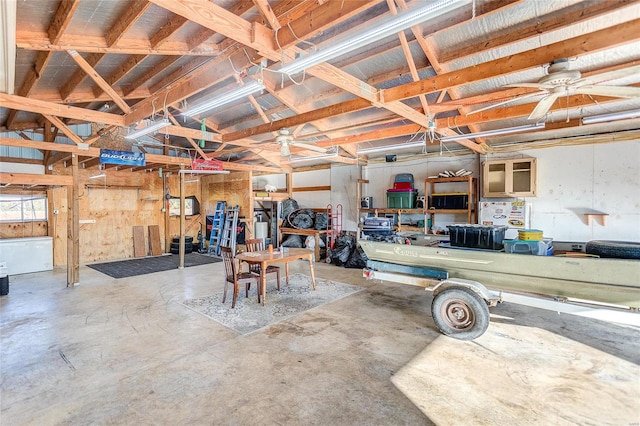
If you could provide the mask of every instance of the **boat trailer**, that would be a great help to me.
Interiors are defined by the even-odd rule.
[[[518,293],[490,290],[481,283],[473,280],[450,277],[447,271],[436,268],[412,266],[372,260],[367,260],[367,266],[363,270],[363,277],[369,280],[380,280],[422,287],[434,294],[431,311],[435,324],[443,334],[461,340],[472,340],[478,338],[487,330],[490,320],[489,307],[493,307],[500,303],[506,302],[616,323],[640,327],[640,312],[635,308],[566,297],[557,297],[545,295]]]

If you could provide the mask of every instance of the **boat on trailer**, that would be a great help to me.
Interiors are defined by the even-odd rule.
[[[431,310],[437,326],[446,334],[465,340],[476,338],[483,333],[488,325],[488,307],[504,301],[510,301],[585,316],[600,317],[593,312],[607,311],[614,322],[640,325],[640,260],[565,256],[540,256],[504,253],[498,251],[397,244],[360,239],[359,243],[369,260],[364,276],[370,279],[380,279],[422,286],[434,292],[434,305]],[[547,302],[543,303],[526,303],[529,299]],[[476,306],[479,299],[486,306]]]

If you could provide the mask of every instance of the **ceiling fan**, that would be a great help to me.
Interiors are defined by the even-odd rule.
[[[278,134],[275,139],[275,142],[280,145],[280,152],[282,156],[288,156],[291,154],[290,150],[290,146],[294,145],[302,148],[312,150],[317,152],[326,153],[328,149],[321,147],[316,146],[310,141],[302,141],[296,140],[294,136],[288,130],[283,128],[278,131]]]
[[[591,77],[582,78],[580,71],[570,69],[569,59],[561,58],[553,61],[548,68],[548,74],[535,83],[518,83],[505,85],[502,87],[536,88],[541,91],[520,96],[470,112],[467,115],[479,112],[519,100],[544,95],[528,117],[529,120],[538,120],[544,117],[558,98],[577,94],[625,98],[631,98],[640,97],[640,88],[636,87],[607,85],[599,85],[600,82],[622,78],[636,74],[640,71],[640,66],[634,66],[599,74]]]

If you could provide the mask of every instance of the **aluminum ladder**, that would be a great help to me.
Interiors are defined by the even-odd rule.
[[[224,225],[220,239],[219,244],[222,247],[230,247],[232,251],[235,255],[236,245],[236,241],[238,221],[239,206],[235,205],[237,206],[231,207],[227,207],[225,215]]]
[[[209,254],[213,253],[218,256],[220,255],[220,247],[219,243],[221,234],[223,229],[226,204],[226,201],[217,201],[213,217],[208,249],[207,253]]]

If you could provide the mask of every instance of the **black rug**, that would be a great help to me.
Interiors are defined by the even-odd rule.
[[[164,255],[162,256],[139,258],[120,261],[92,264],[87,266],[100,272],[115,278],[122,278],[175,269],[177,269],[179,264],[179,255]],[[197,253],[187,253],[185,256],[184,266],[189,267],[219,262],[223,261],[219,258]]]

